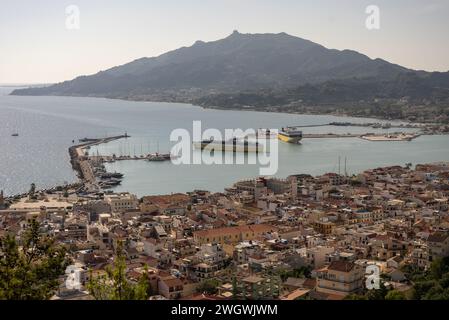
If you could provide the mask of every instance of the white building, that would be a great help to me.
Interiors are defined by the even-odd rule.
[[[125,212],[129,210],[133,210],[138,208],[138,200],[136,196],[132,194],[128,193],[121,193],[117,194],[105,195],[105,199],[110,206],[112,212]]]

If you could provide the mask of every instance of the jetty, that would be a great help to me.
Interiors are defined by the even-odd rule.
[[[398,132],[394,132],[396,133],[388,134],[362,133],[303,133],[302,139],[317,139],[340,138],[359,138],[370,141],[409,141],[417,138],[421,134],[406,133]],[[277,139],[277,137],[274,133],[269,135],[263,136],[263,138],[268,139]],[[257,135],[248,135],[245,137],[252,138],[257,138]]]
[[[400,133],[396,133],[394,134],[374,135],[364,135],[360,137],[362,139],[375,142],[396,141],[410,141],[420,136],[420,134],[410,134]]]
[[[122,135],[100,138],[85,138],[79,139],[80,143],[72,146],[69,149],[72,167],[83,184],[85,191],[98,191],[111,188],[120,184],[123,174],[115,172],[106,172],[105,163],[110,163],[118,161],[137,160],[142,160],[158,162],[169,161],[178,157],[169,153],[151,153],[139,155],[98,155],[89,155],[88,149],[93,146],[110,142],[116,140],[131,137],[126,133]]]
[[[422,129],[427,126],[424,124],[406,123],[394,124],[386,122],[365,122],[361,123],[345,122],[329,122],[331,123],[305,125],[289,126],[287,127],[303,128],[322,127],[326,126],[349,127],[353,126],[354,127],[369,127],[377,129],[405,128]]]
[[[114,155],[110,156],[106,155],[91,156],[89,157],[90,159],[95,161],[112,163],[117,161],[134,160],[160,161],[167,161],[173,159],[175,159],[177,156],[167,153],[151,153],[147,154],[130,156],[132,155],[119,155],[121,156]]]
[[[78,178],[83,182],[85,188],[91,191],[97,191],[100,189],[100,185],[97,180],[96,175],[96,170],[97,163],[93,162],[90,158],[86,153],[86,149],[92,146],[110,142],[116,140],[130,137],[126,132],[124,135],[120,135],[108,137],[100,138],[87,138],[79,139],[79,144],[71,146],[69,149],[70,161],[73,169],[77,174]]]
[[[313,133],[309,134],[303,134],[303,138],[315,138],[313,139],[320,138],[351,138],[358,137],[362,136],[360,134],[348,133],[322,133],[324,134],[318,133]]]

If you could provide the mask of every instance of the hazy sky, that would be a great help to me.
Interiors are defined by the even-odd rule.
[[[356,50],[373,58],[380,58],[412,68],[433,71],[449,71],[449,1],[445,0],[276,0],[130,0],[126,1],[76,0],[67,1],[63,0],[0,0],[0,83],[48,83],[71,79],[79,75],[90,74],[145,56],[150,57],[184,46],[190,46],[197,40],[211,41],[226,37],[236,28],[242,33],[273,33],[284,32],[319,43],[329,48]],[[380,10],[380,30],[369,30],[364,26],[367,15],[364,11],[368,5],[377,5]],[[80,30],[70,30],[66,28],[66,8],[70,5],[77,5],[80,11]]]

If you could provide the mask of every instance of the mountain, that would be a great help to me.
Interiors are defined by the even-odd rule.
[[[133,99],[177,99],[195,98],[212,93],[229,93],[246,90],[283,89],[308,84],[315,84],[333,80],[357,78],[374,78],[387,81],[393,79],[403,72],[412,71],[403,67],[378,59],[372,59],[354,51],[328,49],[316,43],[283,33],[275,34],[244,34],[234,31],[231,35],[221,40],[209,42],[196,41],[191,47],[185,47],[151,58],[143,58],[88,76],[81,76],[74,79],[42,88],[31,88],[14,90],[13,95],[59,95],[92,96]]]

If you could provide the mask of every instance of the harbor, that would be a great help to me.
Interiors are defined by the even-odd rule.
[[[79,139],[80,143],[69,148],[69,152],[71,156],[71,161],[73,169],[78,173],[78,177],[84,182],[85,189],[90,191],[94,190],[98,191],[112,188],[120,184],[124,175],[117,172],[106,172],[105,163],[113,163],[119,161],[135,161],[139,160],[160,162],[173,160],[176,156],[169,153],[161,153],[157,152],[138,155],[123,154],[101,155],[99,153],[91,155],[89,152],[91,147],[121,139],[126,139],[131,137],[126,133],[122,135],[100,138],[87,138]],[[368,141],[376,142],[401,141],[410,141],[420,136],[420,133],[409,133],[397,132],[389,134],[361,133],[312,133],[304,134],[298,130],[299,127],[286,127],[281,129],[282,135],[275,135],[270,132],[269,129],[265,129],[263,137],[267,139],[278,139],[284,142],[289,143],[299,144],[301,139],[358,138]],[[238,149],[237,138],[235,138],[229,150],[223,147],[224,143],[211,140],[205,140],[200,143],[193,144],[196,149],[203,150],[216,150],[238,152],[244,152],[255,151],[259,151],[257,144],[252,145],[242,137],[241,148]],[[259,130],[254,137],[260,137],[261,131]],[[214,147],[213,143],[217,144],[221,148]],[[291,135],[295,135],[293,139]]]
[[[100,191],[105,189],[109,189],[120,184],[124,174],[116,172],[107,172],[104,163],[110,163],[118,161],[139,160],[149,161],[154,162],[169,161],[177,157],[168,153],[160,153],[158,152],[132,156],[130,155],[101,155],[97,153],[96,155],[90,155],[89,150],[91,147],[121,139],[126,139],[131,137],[126,133],[122,135],[100,138],[85,138],[79,139],[80,143],[69,148],[69,152],[71,159],[72,168],[77,172],[78,177],[83,183],[84,187],[84,191]]]
[[[116,140],[129,137],[126,133],[123,135],[93,139],[88,138],[84,138],[79,140],[79,144],[71,146],[69,149],[70,161],[73,169],[77,174],[78,178],[83,182],[83,187],[84,191],[100,191],[100,184],[97,180],[96,175],[98,173],[96,170],[98,167],[96,162],[89,158],[87,150],[91,147],[99,144],[106,143]],[[75,142],[74,140],[71,142]]]
[[[396,123],[392,121],[389,129],[374,129],[367,126],[382,121],[374,119],[362,119],[347,117],[300,115],[243,111],[205,111],[201,107],[187,105],[114,101],[100,101],[96,99],[72,99],[54,98],[50,102],[43,98],[30,101],[8,96],[8,103],[13,106],[20,103],[20,109],[0,108],[0,113],[4,118],[13,117],[12,112],[23,113],[24,124],[1,128],[5,150],[0,158],[3,165],[0,176],[8,177],[10,172],[20,170],[24,174],[11,180],[4,186],[5,194],[12,196],[25,192],[32,181],[42,189],[79,182],[80,169],[73,170],[69,160],[85,155],[81,149],[77,155],[75,148],[84,146],[90,157],[96,157],[97,150],[107,171],[124,173],[121,184],[114,187],[114,191],[131,190],[140,194],[190,190],[198,185],[205,185],[210,189],[218,191],[239,177],[257,173],[257,166],[247,165],[214,167],[205,165],[196,167],[175,166],[169,161],[148,161],[139,157],[156,153],[160,148],[160,153],[167,153],[173,145],[167,140],[174,126],[169,120],[175,114],[180,114],[175,128],[189,128],[194,120],[201,119],[205,126],[223,131],[227,128],[280,128],[284,126],[303,125],[302,145],[279,142],[280,175],[286,175],[300,170],[309,171],[317,174],[334,170],[336,153],[350,158],[352,171],[361,170],[374,166],[410,162],[404,154],[420,152],[419,162],[435,161],[448,158],[448,137],[435,131],[429,132],[432,125],[404,124],[409,128],[395,129]],[[375,134],[392,134],[396,131],[421,132],[421,136],[411,142],[375,142],[356,137],[371,132]],[[35,113],[55,113],[58,117],[47,127],[40,125],[41,117],[35,117]],[[7,155],[16,150],[30,150],[28,156],[12,159]],[[105,137],[124,135],[126,130],[131,137],[108,141]],[[45,173],[48,167],[53,168],[51,176]],[[92,126],[92,119],[102,119],[97,123]],[[84,171],[89,178],[91,172],[87,167]],[[73,155],[69,157],[67,151],[71,146]],[[377,158],[376,153],[384,154],[384,158]],[[76,102],[76,110],[70,106]],[[18,137],[10,136],[17,131]],[[111,108],[118,112],[110,112]]]

